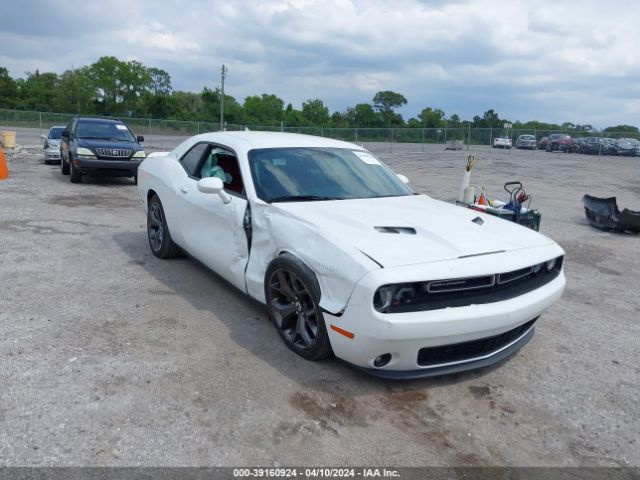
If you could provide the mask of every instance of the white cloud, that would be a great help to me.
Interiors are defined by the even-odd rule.
[[[90,63],[103,54],[135,59],[170,71],[175,88],[198,90],[216,85],[220,64],[228,64],[227,91],[241,101],[245,96],[271,92],[296,105],[311,97],[321,97],[333,111],[370,101],[376,91],[391,89],[404,94],[410,102],[403,110],[405,116],[415,115],[428,104],[467,118],[491,108],[510,118],[602,124],[609,122],[637,124],[638,104],[634,97],[640,78],[640,10],[634,0],[620,0],[613,9],[598,1],[488,0],[429,1],[413,0],[252,0],[138,1],[106,0],[97,8],[79,0],[64,2],[62,8],[49,9],[45,1],[17,3],[0,31],[0,43],[13,47],[4,49],[0,63],[17,76],[28,70],[63,69]],[[66,29],[48,29],[46,25],[66,25]],[[93,24],[99,29],[75,28]]]

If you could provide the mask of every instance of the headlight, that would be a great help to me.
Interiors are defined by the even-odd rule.
[[[551,271],[555,268],[557,263],[557,259],[555,258],[546,262],[546,267],[547,271]]]
[[[45,150],[49,149],[50,146],[48,142],[45,140],[44,144],[44,148]]]
[[[80,147],[78,147],[76,151],[76,155],[79,157],[90,158],[95,158],[95,154],[90,150],[86,148]]]
[[[133,158],[145,158],[146,156],[145,152],[142,150],[138,151],[136,151],[132,157]]]
[[[379,311],[383,311],[387,309],[391,304],[395,288],[392,286],[384,286],[379,288],[376,292],[374,296],[374,307]]]

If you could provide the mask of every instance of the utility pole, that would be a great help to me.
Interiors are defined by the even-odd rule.
[[[227,70],[223,63],[221,70],[221,85],[220,108],[220,131],[224,131],[224,83]]]

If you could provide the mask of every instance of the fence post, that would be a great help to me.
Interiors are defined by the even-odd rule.
[[[394,129],[392,128],[390,128],[390,153],[393,153],[393,147],[394,133]]]
[[[467,151],[469,151],[470,141],[470,136],[471,128],[469,123],[468,128],[468,134],[467,147]]]
[[[151,142],[150,144],[151,138],[151,131],[152,133],[151,126],[151,118],[149,118],[148,123],[149,134],[149,138],[148,145],[151,146]]]
[[[358,127],[356,127],[355,132],[355,142],[358,142]]]
[[[280,131],[283,132],[284,132],[284,125],[282,120],[280,123]]]
[[[490,124],[490,141],[489,146],[492,146],[493,140],[492,126]]]
[[[39,114],[39,135],[43,134],[42,133],[42,112],[38,112]]]
[[[197,124],[197,133],[200,134],[200,121],[198,121]]]
[[[444,143],[445,147],[447,143],[447,133],[448,129],[449,128],[445,127],[444,132]]]
[[[425,129],[423,126],[422,131],[422,149],[421,147],[422,152],[424,152],[425,136]]]

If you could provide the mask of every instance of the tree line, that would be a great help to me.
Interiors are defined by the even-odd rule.
[[[50,72],[26,72],[26,78],[12,78],[6,68],[0,66],[0,108],[125,117],[148,117],[160,119],[219,122],[221,90],[205,87],[198,93],[172,89],[170,74],[162,69],[146,66],[136,61],[123,61],[111,56],[104,56],[91,65],[65,71],[61,74]],[[304,102],[300,111],[273,94],[247,96],[241,104],[232,96],[224,94],[225,121],[230,124],[276,126],[282,124],[293,127],[374,128],[404,127],[417,128],[503,128],[505,123],[511,123],[513,129],[594,131],[593,126],[569,123],[557,124],[534,121],[520,122],[503,119],[492,109],[463,121],[456,113],[448,116],[439,108],[425,107],[417,116],[406,120],[396,110],[407,103],[405,96],[394,91],[380,91],[375,94],[371,103],[360,103],[343,111],[331,112],[321,99],[310,99]],[[638,133],[638,127],[625,125],[607,127],[605,131]]]

